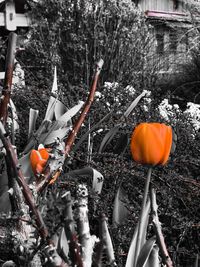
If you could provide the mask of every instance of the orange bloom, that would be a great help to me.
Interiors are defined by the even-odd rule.
[[[167,160],[168,160],[172,144],[172,128],[164,124],[158,123],[140,123],[134,130],[131,139],[131,151],[133,159],[137,162],[143,164],[151,165],[153,166],[158,165],[162,165],[166,164]]]
[[[32,168],[33,171],[35,175],[41,174],[43,171],[45,167],[49,157],[49,154],[46,148],[42,147],[37,150],[32,150],[30,154],[30,160]]]

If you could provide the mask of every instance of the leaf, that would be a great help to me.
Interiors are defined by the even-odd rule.
[[[79,101],[79,103],[65,113],[57,120],[60,121],[64,121],[65,123],[69,121],[69,119],[70,121],[72,117],[76,115],[77,111],[78,113],[79,111],[82,107],[84,103],[83,101]]]
[[[63,141],[63,140],[66,136],[68,133],[70,129],[70,127],[64,127],[66,128],[61,128],[57,130],[53,131],[49,130],[50,131],[46,134],[41,135],[40,140],[39,138],[39,143],[41,143],[45,145],[49,145],[54,143],[57,141],[55,140]]]
[[[159,258],[159,253],[158,255],[159,250],[158,246],[155,244],[147,261],[147,262],[144,267],[160,267]],[[196,267],[198,267],[197,265]]]
[[[138,103],[141,99],[143,97],[146,95],[146,92],[142,92],[131,104],[127,109],[124,114],[125,117],[128,117],[129,115],[137,105]]]
[[[11,204],[8,189],[9,191],[8,182],[8,178],[7,171],[4,169],[2,173],[1,175],[0,173],[0,213],[7,213],[11,211]]]
[[[68,262],[69,246],[67,238],[65,232],[64,228],[63,226],[60,232],[58,241],[57,246],[57,250],[58,254],[62,257],[64,261]]]
[[[101,240],[103,241],[107,256],[109,264],[111,264],[115,262],[115,258],[113,246],[110,234],[108,229],[107,222],[104,214],[102,217],[100,228],[101,228]]]
[[[50,169],[50,173],[55,171],[62,167],[64,163],[65,159],[64,149],[65,147],[63,142],[59,142],[58,144],[57,142],[55,146],[54,144],[53,150],[52,148],[51,154],[53,154],[53,157],[50,157],[47,163],[48,164]]]
[[[51,92],[53,93],[51,94],[57,95],[58,93],[57,78],[57,69],[55,65],[54,72],[54,78]]]
[[[42,121],[42,122],[39,128],[38,129],[33,135],[30,139],[23,152],[23,154],[26,154],[33,148],[37,145],[37,147],[40,143],[39,144],[39,139],[40,139],[42,134],[46,133],[47,135],[50,125],[51,125],[51,121]]]
[[[68,109],[67,108],[61,101],[57,100],[55,106],[54,113],[55,111],[55,119],[58,120],[63,114],[67,112]]]
[[[144,267],[148,260],[151,252],[156,241],[156,236],[154,236],[152,237],[146,241],[146,242],[141,249],[141,250],[138,257],[136,265],[136,267]],[[153,265],[152,267],[154,267]]]
[[[127,203],[127,197],[124,191],[120,186],[115,197],[114,204],[113,214],[112,219],[113,224],[119,224],[123,223],[126,219],[128,215],[128,211],[125,205],[125,200]]]
[[[86,167],[78,170],[74,170],[69,172],[68,175],[73,178],[77,178],[86,176],[92,178],[92,187],[94,191],[98,194],[102,193],[101,192],[104,180],[104,178],[102,174],[95,169],[94,169],[90,167]]]
[[[131,243],[129,250],[125,267],[133,267],[135,256],[136,242],[138,230],[138,223],[135,229]],[[141,228],[143,233],[142,240],[144,240],[146,236],[147,227],[148,223],[150,208],[150,202],[148,199],[148,201],[145,208],[143,220],[141,223]]]
[[[104,179],[103,175],[101,173],[94,169],[92,169],[93,171],[93,178],[92,187],[94,191],[98,194],[100,194],[102,190]]]
[[[174,153],[176,149],[177,139],[177,135],[174,129],[172,129],[172,144],[170,154],[173,154]]]
[[[3,169],[2,173],[0,175],[0,213],[7,213],[11,211],[11,204],[9,194],[8,177],[8,175],[6,169]]]
[[[57,79],[57,73],[56,68],[55,66],[54,73],[54,78],[51,93],[52,91],[52,94],[56,96],[56,98],[52,96],[50,97],[46,112],[44,120],[50,120],[52,121],[53,119],[55,106],[56,106],[58,92]]]
[[[129,140],[128,138],[128,134],[126,133],[124,134],[122,134],[119,139],[118,138],[115,148],[114,146],[114,150],[113,152],[117,154],[123,154],[125,151],[128,145]]]
[[[109,130],[109,131],[104,137],[100,145],[99,151],[98,152],[100,153],[104,152],[107,146],[111,141],[115,135],[118,131],[120,127],[118,124],[117,126],[116,126]]]
[[[48,120],[52,121],[53,120],[54,112],[55,107],[57,99],[55,97],[51,96],[49,100],[45,116],[44,121]]]
[[[199,258],[199,254],[197,252],[196,256],[195,263],[194,267],[198,267],[199,265],[198,266]]]
[[[108,117],[112,115],[113,111],[113,110],[111,111],[107,114],[99,121],[93,126],[92,125],[91,129],[86,132],[75,145],[73,149],[74,152],[76,152],[80,146],[90,133],[92,132],[101,125],[101,123],[107,119]]]
[[[35,130],[36,121],[38,116],[39,111],[31,108],[29,112],[29,126],[28,133],[28,137],[29,139]]]
[[[73,178],[78,178],[78,176],[92,176],[93,174],[93,169],[90,167],[86,167],[78,170],[75,170],[68,172],[68,175],[72,177]]]
[[[29,185],[31,183],[32,179],[33,177],[34,179],[34,176],[31,165],[30,160],[30,152],[24,155],[19,159],[19,163],[21,166],[21,170],[23,174],[26,179],[26,181]]]

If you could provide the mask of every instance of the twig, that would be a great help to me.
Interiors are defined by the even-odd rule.
[[[10,141],[8,137],[5,137],[5,131],[1,122],[0,123],[0,137],[4,146],[6,150],[7,156],[9,160],[13,170],[15,177],[16,177],[19,184],[22,188],[23,194],[27,203],[29,206],[35,217],[36,223],[39,230],[39,232],[42,238],[46,240],[48,236],[48,232],[46,227],[33,199],[32,193],[27,184],[26,183],[25,179],[21,170],[19,166],[19,162],[18,161],[17,156]]]
[[[166,246],[164,239],[164,237],[162,233],[160,221],[159,220],[157,211],[158,207],[156,201],[156,196],[155,192],[153,188],[151,188],[150,191],[151,207],[152,211],[152,215],[153,219],[152,221],[157,238],[157,241],[160,249],[163,262],[167,267],[173,267],[173,264],[168,252]]]
[[[8,47],[6,59],[6,64],[5,75],[4,84],[2,92],[0,107],[0,120],[3,124],[5,126],[7,120],[8,110],[8,105],[10,100],[11,92],[12,80],[14,65],[14,61],[16,48],[17,34],[16,34],[12,32],[9,35],[8,43]]]
[[[54,248],[53,242],[54,241],[50,240],[48,230],[36,205],[31,191],[27,184],[23,174],[19,166],[19,164],[16,153],[8,137],[5,136],[6,133],[2,123],[0,121],[0,138],[5,148],[7,157],[11,165],[14,176],[15,178],[16,176],[17,181],[22,188],[22,191],[25,199],[31,211],[36,223],[38,230],[39,233],[43,241],[48,243],[48,246]],[[67,267],[66,263],[63,263],[65,262],[59,260],[60,264],[61,265],[57,265],[57,267]],[[61,258],[59,257],[61,256],[57,255],[57,259]],[[56,255],[56,250],[55,253]]]
[[[88,113],[93,102],[97,84],[99,77],[99,75],[103,65],[103,61],[102,59],[97,63],[97,67],[95,75],[92,84],[88,98],[86,101],[82,111],[79,117],[75,123],[73,128],[65,142],[65,158],[67,158],[72,148],[72,146],[79,131],[83,122],[84,122],[85,118]],[[41,180],[44,182],[38,186],[37,190],[41,193],[48,185],[52,178],[56,176],[56,178],[60,176],[61,172],[61,170],[56,170],[56,172],[52,174],[49,168],[46,168],[46,172],[42,175]]]

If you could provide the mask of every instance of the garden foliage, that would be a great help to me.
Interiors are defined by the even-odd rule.
[[[20,128],[16,138],[18,153],[22,152],[27,143],[28,130],[28,114],[30,108],[40,111],[35,127],[38,128],[45,118],[45,114],[51,92],[52,74],[56,64],[58,72],[58,97],[66,109],[75,107],[79,100],[85,101],[87,96],[96,61],[103,57],[105,63],[100,78],[94,104],[87,119],[83,125],[68,159],[63,167],[63,174],[56,183],[49,186],[48,190],[39,202],[40,209],[50,233],[58,242],[60,256],[65,259],[67,252],[63,246],[64,238],[62,234],[63,224],[63,211],[66,207],[65,198],[61,197],[69,190],[73,200],[76,194],[76,188],[81,183],[86,183],[89,191],[88,200],[88,214],[91,236],[94,234],[100,237],[99,226],[102,222],[109,244],[108,229],[112,238],[113,250],[114,255],[103,254],[103,266],[111,266],[115,261],[119,267],[127,265],[128,250],[133,242],[133,234],[138,221],[145,178],[145,168],[132,161],[129,149],[129,141],[133,128],[140,122],[156,121],[163,122],[172,126],[176,135],[174,151],[170,156],[168,164],[163,167],[158,167],[153,171],[152,184],[157,193],[158,212],[169,253],[176,266],[192,266],[196,255],[199,251],[199,192],[200,163],[199,126],[199,106],[194,106],[194,96],[197,102],[198,96],[197,87],[186,87],[192,90],[190,102],[182,93],[184,106],[179,107],[176,102],[170,103],[169,93],[179,87],[183,89],[194,80],[198,82],[198,54],[199,48],[191,49],[191,59],[186,66],[188,76],[174,76],[173,82],[159,80],[158,69],[155,59],[152,67],[152,46],[154,42],[144,18],[133,2],[128,0],[116,1],[101,0],[97,1],[65,1],[44,0],[36,2],[30,2],[33,24],[28,34],[26,33],[25,51],[17,55],[17,59],[25,72],[25,87],[16,87],[12,98],[17,108]],[[151,215],[147,231],[150,247],[154,247],[153,229]],[[130,106],[139,95],[142,96],[137,106]],[[109,219],[99,221],[98,216],[103,213]],[[102,181],[100,188],[95,187],[97,177]],[[157,256],[157,246],[151,251]],[[124,221],[119,215],[121,209],[124,216]],[[94,195],[94,188],[102,194]],[[35,143],[31,148],[38,149]],[[194,76],[189,72],[193,71]],[[76,206],[76,210],[81,208]]]

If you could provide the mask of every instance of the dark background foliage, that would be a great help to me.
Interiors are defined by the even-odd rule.
[[[25,44],[25,50],[16,56],[25,72],[26,84],[25,88],[16,89],[13,95],[13,99],[17,107],[20,125],[20,133],[17,140],[18,148],[20,152],[26,143],[26,137],[28,126],[28,116],[29,108],[40,109],[39,125],[44,116],[51,90],[54,65],[58,70],[58,84],[60,92],[60,98],[67,107],[71,107],[81,100],[85,100],[88,94],[88,88],[91,83],[95,62],[101,58],[105,61],[98,88],[101,96],[97,97],[89,115],[77,138],[77,142],[88,129],[89,125],[93,126],[108,113],[112,111],[111,115],[97,128],[103,130],[92,135],[93,152],[88,162],[87,139],[81,145],[76,152],[72,152],[70,160],[65,164],[65,172],[60,180],[49,188],[46,221],[52,233],[55,227],[62,219],[62,210],[64,206],[60,198],[64,191],[69,190],[73,193],[77,181],[71,180],[67,173],[71,170],[89,166],[93,167],[102,173],[105,179],[102,195],[98,205],[98,212],[90,211],[91,231],[95,229],[97,213],[103,211],[107,216],[116,254],[118,266],[124,266],[134,229],[138,219],[147,169],[132,161],[128,144],[123,155],[112,152],[122,134],[126,134],[130,141],[131,133],[136,124],[143,121],[163,121],[158,112],[157,105],[172,92],[181,98],[182,107],[186,106],[187,101],[198,102],[199,84],[199,49],[193,50],[191,54],[191,61],[182,68],[180,73],[172,79],[157,82],[157,68],[155,60],[153,68],[151,61],[153,55],[151,48],[153,41],[149,35],[149,29],[143,17],[131,1],[48,1],[44,0],[33,4],[30,0],[31,12],[34,23],[28,34],[24,34]],[[159,214],[168,248],[176,266],[189,266],[194,262],[195,256],[199,249],[199,226],[200,148],[198,134],[194,139],[191,134],[193,130],[186,117],[180,115],[177,121],[171,121],[176,131],[178,138],[176,150],[166,167],[158,167],[153,170],[152,186],[156,189],[159,207]],[[116,227],[112,226],[112,214],[114,198],[120,184],[126,193],[129,201],[127,205],[129,212],[129,216],[123,224]],[[128,119],[122,120],[122,114],[130,104],[144,89],[152,91],[151,102],[147,111],[143,108],[146,100],[142,100]],[[103,153],[98,153],[99,146],[106,132],[120,122],[121,129]],[[91,189],[91,180],[85,179],[89,189]],[[134,88],[134,93],[127,89],[128,84]],[[149,234],[153,233],[151,223],[149,229]],[[106,86],[104,82],[111,82],[111,86]],[[194,80],[196,83],[191,86]]]

